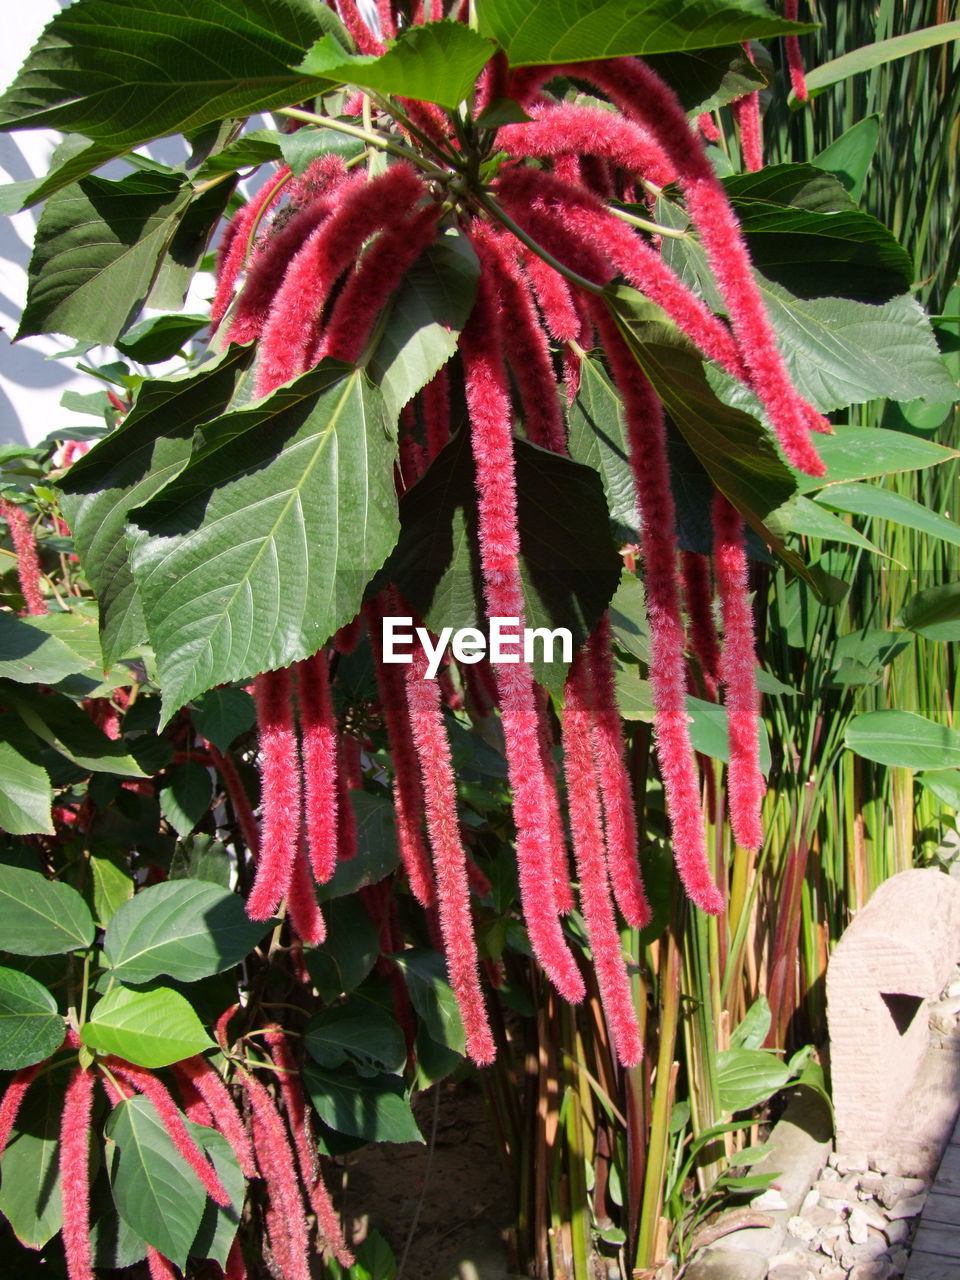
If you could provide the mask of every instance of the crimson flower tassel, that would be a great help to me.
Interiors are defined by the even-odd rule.
[[[18,1070],[11,1079],[0,1101],[0,1157],[2,1157],[27,1090],[45,1063],[41,1062]]]
[[[209,754],[210,760],[221,776],[243,838],[251,855],[255,859],[259,857],[260,843],[260,834],[254,814],[236,766],[230,757],[221,753],[211,742],[204,740],[205,748]]]
[[[314,876],[318,884],[326,883],[336,870],[338,811],[337,778],[338,765],[337,750],[338,736],[330,689],[329,668],[326,652],[322,649],[312,657],[296,664],[301,732],[304,780],[304,800],[307,845]]]
[[[603,1005],[619,1060],[626,1067],[635,1066],[642,1057],[642,1045],[610,893],[604,857],[599,795],[591,748],[591,717],[588,701],[589,676],[582,651],[575,656],[564,690],[564,705],[561,719],[569,814],[581,901]]]
[[[761,120],[759,92],[755,91],[734,102],[732,109],[740,131],[741,150],[744,167],[748,172],[756,172],[763,168],[762,126]]]
[[[674,92],[641,60],[623,58],[565,67],[564,72],[592,82],[627,115],[648,126],[672,162],[692,220],[697,227],[750,374],[750,385],[766,409],[787,459],[797,468],[816,477],[826,470],[809,437],[810,428],[830,432],[829,424],[806,403],[792,385],[752,273],[750,259],[741,231],[721,184],[698,140],[692,134],[687,117]]]
[[[650,677],[654,695],[656,747],[671,825],[675,860],[686,893],[697,906],[716,915],[723,910],[723,896],[711,878],[697,780],[688,730],[683,646],[684,642],[676,569],[675,514],[669,479],[662,407],[604,307],[597,305],[595,316],[609,356],[613,376],[623,399],[630,446],[630,458],[641,516],[645,590],[651,638]]]
[[[624,761],[624,744],[620,718],[616,701],[614,672],[611,657],[612,638],[608,616],[604,615],[588,642],[586,653],[586,672],[588,676],[592,706],[590,734],[603,809],[608,871],[615,899],[627,923],[640,929],[650,922],[652,913],[645,892],[639,865],[637,826],[631,783]]]
[[[809,95],[805,79],[805,72],[803,58],[799,42],[799,38],[795,35],[787,35],[784,42],[793,92],[799,101],[807,102]],[[799,8],[798,0],[784,0],[784,16],[787,21],[797,21]]]
[[[297,737],[291,702],[291,680],[289,670],[284,669],[258,675],[253,683],[260,743],[261,802],[262,818],[261,851],[254,882],[247,901],[247,912],[252,920],[266,920],[275,914],[291,883],[300,836],[300,764]]]
[[[437,680],[426,679],[427,658],[419,645],[406,669],[406,690],[412,731],[423,781],[427,825],[433,856],[441,928],[450,981],[463,1017],[468,1054],[480,1066],[494,1061],[496,1049],[487,1018],[479,979],[477,954],[470,909],[467,859],[459,833],[454,776]]]
[[[248,1280],[248,1277],[241,1245],[238,1237],[235,1237],[231,1246],[227,1257],[226,1268],[223,1272],[223,1280]]]
[[[711,605],[713,595],[708,562],[705,556],[686,551],[681,554],[682,575],[684,587],[684,599],[689,623],[690,639],[694,653],[699,661],[705,687],[711,700],[716,700],[720,666],[720,650]]]
[[[178,1152],[198,1177],[208,1194],[215,1202],[223,1207],[230,1206],[230,1198],[217,1173],[187,1129],[182,1114],[164,1084],[148,1071],[110,1056],[104,1061],[116,1078],[128,1084],[146,1097],[153,1105],[162,1123]]]
[[[697,123],[702,135],[707,142],[714,143],[719,143],[721,138],[721,134],[711,114],[707,113],[701,113],[698,117]]]
[[[400,856],[413,893],[422,906],[428,906],[435,900],[429,860],[421,832],[423,805],[416,754],[412,737],[402,677],[396,667],[383,661],[382,638],[383,608],[378,600],[365,607],[381,704],[391,751],[394,771],[393,796]]]
[[[341,196],[330,217],[318,226],[292,259],[275,297],[261,336],[260,364],[258,369],[257,394],[263,396],[303,370],[312,339],[312,327],[337,279],[352,263],[366,240],[413,207],[426,190],[413,165],[399,161],[373,180],[350,186]]]
[[[256,1158],[267,1187],[270,1200],[268,1227],[271,1248],[285,1280],[310,1280],[308,1256],[309,1239],[303,1201],[297,1177],[295,1158],[282,1120],[267,1089],[249,1073],[243,1072],[242,1081],[251,1105]]]
[[[316,896],[315,888],[308,857],[301,835],[287,896],[287,905],[292,928],[303,943],[313,946],[320,945],[326,937],[326,926]]]
[[[278,1028],[269,1028],[265,1037],[278,1070],[278,1080],[294,1142],[301,1178],[309,1193],[310,1203],[325,1243],[344,1267],[353,1266],[354,1258],[345,1242],[340,1222],[321,1173],[316,1144],[297,1065],[283,1032]]]
[[[714,534],[714,563],[722,614],[724,636],[720,660],[720,676],[724,686],[730,748],[730,761],[728,769],[731,823],[736,840],[742,847],[757,850],[762,842],[761,807],[765,785],[759,761],[758,695],[755,670],[756,664],[753,620],[748,585],[748,567],[741,516],[719,492],[715,497],[712,510]]]
[[[179,1280],[179,1271],[171,1262],[152,1246],[148,1246],[147,1253],[148,1272],[151,1280]]]
[[[385,47],[372,32],[361,15],[355,0],[337,0],[337,7],[344,24],[356,43],[358,49],[361,54],[371,55],[380,55],[384,53]]]
[[[90,1234],[89,1144],[94,1084],[94,1074],[77,1065],[72,1074],[65,1093],[61,1118],[59,1163],[63,1209],[62,1235],[69,1280],[94,1280]]]
[[[235,285],[252,245],[252,238],[259,223],[277,202],[292,176],[291,171],[284,166],[272,180],[267,182],[234,216],[228,225],[218,254],[217,273],[217,290],[211,307],[210,334],[216,333],[232,299]]]
[[[26,613],[34,616],[45,615],[48,611],[41,585],[42,573],[35,539],[29,516],[24,508],[0,497],[0,512],[7,521],[17,557],[17,571],[22,593],[26,603]]]
[[[449,378],[446,368],[441,368],[431,381],[423,388],[420,398],[425,428],[428,462],[434,459],[450,438],[450,409]]]
[[[519,543],[510,402],[501,354],[502,344],[499,322],[486,276],[481,274],[475,306],[461,339],[466,395],[476,473],[480,552],[487,616],[516,617],[523,627],[523,602],[519,568]],[[517,858],[521,899],[534,954],[562,996],[574,1003],[582,999],[586,989],[560,928],[554,873],[566,861],[566,852],[551,839],[549,781],[543,763],[538,742],[538,717],[532,675],[526,662],[499,665],[495,672],[517,831]]]

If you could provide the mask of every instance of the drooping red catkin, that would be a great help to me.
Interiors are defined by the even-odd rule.
[[[689,637],[694,652],[700,664],[705,687],[712,701],[716,698],[720,666],[720,648],[711,605],[713,596],[708,558],[693,552],[684,551],[681,555],[681,567],[685,604],[689,626]]]
[[[34,616],[45,615],[48,611],[41,585],[42,573],[35,539],[29,516],[24,508],[4,498],[0,498],[0,512],[7,521],[17,557],[17,574],[26,604],[26,613]]]
[[[805,79],[805,72],[803,59],[798,37],[794,35],[788,35],[784,42],[793,92],[800,102],[807,102],[809,95]],[[787,21],[797,22],[799,9],[798,0],[784,0],[784,16]]]
[[[338,831],[338,860],[345,861],[354,857],[358,849],[356,821],[355,813],[349,794],[351,789],[362,789],[363,779],[359,756],[359,746],[351,736],[345,734],[341,736],[338,755],[339,765],[337,777],[339,826]]]
[[[412,216],[381,232],[372,245],[365,250],[354,274],[349,277],[334,306],[327,326],[315,353],[314,360],[330,355],[349,363],[357,363],[379,315],[406,273],[435,237],[440,205],[432,205],[416,211]]]
[[[260,220],[265,217],[276,203],[293,174],[284,165],[272,180],[268,181],[234,216],[228,225],[218,254],[217,271],[217,288],[211,308],[210,332],[215,334],[232,300],[235,285],[251,247],[251,238]]]
[[[513,157],[556,157],[567,155],[596,157],[611,161],[621,168],[662,187],[674,180],[675,172],[662,147],[650,133],[634,121],[598,108],[563,103],[559,104],[537,104],[528,110],[535,123],[510,124],[497,131],[497,146]]]
[[[575,655],[564,689],[564,703],[561,720],[569,815],[581,902],[602,1002],[618,1058],[625,1067],[636,1065],[642,1057],[642,1044],[611,898],[603,852],[603,838],[597,780],[591,747],[591,714],[588,700],[589,678],[583,651]]]
[[[643,928],[651,920],[651,912],[644,888],[639,864],[636,816],[630,779],[625,766],[623,734],[616,700],[614,671],[611,657],[612,637],[608,615],[603,615],[588,642],[585,655],[585,671],[589,679],[591,713],[590,736],[603,810],[608,872],[615,899],[627,923],[636,928]]]
[[[264,395],[303,370],[305,358],[311,344],[312,326],[338,277],[352,264],[363,243],[374,233],[393,223],[413,207],[426,190],[414,167],[403,161],[393,164],[380,176],[343,190],[334,211],[310,236],[294,256],[276,293],[262,332],[256,394]]]
[[[741,152],[745,170],[755,172],[763,168],[762,124],[761,120],[759,91],[755,91],[733,103],[733,112],[740,131]]]
[[[312,657],[296,664],[304,782],[304,803],[307,847],[314,876],[319,885],[331,878],[336,868],[337,854],[338,802],[336,778],[338,768],[337,747],[338,735],[330,688],[329,666],[325,650],[321,649]]]
[[[718,285],[728,307],[730,319],[751,378],[749,383],[766,409],[786,456],[797,468],[817,477],[826,470],[810,439],[809,428],[830,431],[829,424],[804,402],[791,382],[752,273],[750,260],[743,236],[724,191],[674,92],[641,59],[621,58],[554,69],[589,81],[605,93],[624,114],[647,126],[665,150],[675,169],[691,218],[698,229]]]
[[[151,1072],[110,1056],[104,1060],[115,1078],[128,1084],[146,1097],[153,1105],[162,1123],[178,1152],[196,1174],[210,1197],[222,1207],[230,1206],[230,1199],[217,1173],[187,1129],[182,1114],[166,1087]]]
[[[152,1246],[148,1246],[147,1253],[148,1272],[151,1280],[179,1280],[180,1272],[171,1262]]]
[[[272,1212],[268,1217],[271,1247],[286,1280],[309,1280],[308,1246],[309,1242],[304,1206],[296,1171],[296,1160],[283,1122],[267,1089],[248,1072],[242,1072],[241,1080],[250,1102],[257,1162],[267,1186]]]
[[[227,1257],[226,1267],[223,1273],[223,1280],[248,1280],[247,1271],[239,1238],[235,1237]]]
[[[413,894],[424,907],[429,906],[435,899],[429,859],[422,836],[423,798],[419,778],[418,764],[409,721],[403,678],[397,665],[383,662],[382,630],[385,606],[377,599],[366,606],[365,610],[382,709],[391,751],[394,772],[393,793],[399,851]]]
[[[523,424],[529,439],[535,444],[555,452],[566,452],[563,418],[546,333],[538,320],[531,295],[521,274],[514,247],[517,243],[514,237],[498,234],[489,228],[477,227],[473,239],[483,269],[489,273],[494,288],[498,293],[505,352],[514,375],[521,402]]]
[[[439,915],[449,978],[463,1018],[468,1055],[480,1066],[494,1061],[496,1049],[486,1014],[479,978],[477,952],[470,909],[467,861],[459,831],[453,769],[437,680],[426,679],[427,659],[421,646],[416,646],[412,663],[405,667],[407,697],[411,726],[424,788],[426,817],[436,881]]]
[[[287,896],[287,905],[292,928],[303,943],[312,946],[320,945],[326,938],[326,925],[318,904],[308,855],[301,835]]]
[[[698,117],[697,124],[705,140],[712,143],[718,143],[721,138],[721,133],[712,116],[708,113],[701,113]]]
[[[247,901],[247,912],[252,920],[266,920],[275,914],[291,883],[300,834],[300,760],[291,699],[291,677],[288,669],[257,675],[254,685],[260,752],[262,830],[260,854],[254,882]]]
[[[385,41],[394,38],[397,33],[396,23],[392,9],[391,0],[376,0],[376,8],[380,29],[381,36]]]
[[[362,172],[348,175],[340,157],[323,157],[326,165],[308,191],[304,189],[299,207],[289,206],[293,211],[279,230],[272,228],[269,235],[258,239],[248,265],[244,285],[237,299],[235,314],[228,331],[228,342],[249,343],[260,336],[279,284],[284,277],[295,254],[318,226],[328,218],[336,204],[351,188],[362,185],[365,180]]]
[[[759,698],[757,689],[754,629],[748,583],[748,567],[741,516],[724,496],[719,493],[715,497],[712,510],[714,537],[713,557],[724,631],[720,660],[720,675],[724,687],[730,747],[728,786],[731,823],[736,840],[741,846],[756,850],[762,844],[761,807],[765,785],[759,762]]]
[[[567,282],[559,273],[523,245],[521,255],[524,271],[548,331],[557,342],[564,344],[563,354],[566,400],[571,403],[579,390],[580,376],[580,356],[569,343],[577,342],[586,349],[591,345],[585,329],[580,299],[574,297]]]
[[[62,1236],[69,1280],[95,1280],[92,1265],[90,1230],[89,1146],[95,1074],[77,1065],[72,1074],[65,1093],[61,1118],[59,1163],[63,1212]]]
[[[316,1144],[304,1095],[298,1067],[283,1032],[278,1028],[269,1028],[265,1037],[278,1071],[278,1081],[295,1147],[301,1178],[308,1191],[311,1206],[324,1242],[341,1264],[347,1268],[353,1264],[354,1258],[345,1241],[339,1219],[322,1176]]]
[[[610,213],[598,197],[553,175],[527,167],[516,167],[501,174],[499,188],[511,212],[518,205],[533,205],[539,196],[540,205],[574,238],[601,249],[612,265],[653,301],[657,303],[707,356],[736,376],[743,376],[745,372],[743,361],[729,330],[676,275],[656,250],[633,230]]]
[[[376,37],[367,25],[360,13],[355,0],[337,0],[337,6],[344,24],[356,43],[360,54],[382,54],[385,50],[385,46]]]
[[[250,802],[233,760],[229,756],[222,754],[209,740],[204,740],[205,748],[210,756],[210,760],[222,778],[244,840],[251,855],[255,859],[259,857],[260,843],[260,834]]]
[[[518,560],[519,544],[511,415],[499,320],[486,276],[481,274],[475,306],[460,342],[477,486],[479,541],[487,616],[516,617],[523,628],[523,602]],[[556,869],[566,861],[566,852],[551,839],[549,781],[544,768],[538,740],[538,717],[532,675],[526,663],[498,664],[495,672],[517,831],[517,858],[521,899],[534,954],[562,996],[574,1003],[586,993],[583,981],[562,934],[554,882]]]
[[[432,461],[450,438],[450,409],[449,376],[444,366],[423,389],[420,396],[426,438],[427,462]]]
[[[724,898],[713,881],[708,861],[697,777],[689,738],[683,649],[684,639],[677,582],[674,505],[669,480],[662,407],[605,308],[599,303],[594,312],[615,381],[623,399],[630,446],[630,459],[641,515],[645,591],[651,639],[650,677],[654,696],[656,750],[665,790],[676,864],[686,892],[696,905],[713,914],[722,912]]]
[[[2,1156],[7,1144],[25,1095],[30,1085],[45,1063],[41,1062],[18,1070],[11,1079],[0,1101],[0,1158]]]

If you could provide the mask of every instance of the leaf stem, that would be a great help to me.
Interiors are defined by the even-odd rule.
[[[274,113],[320,127],[329,128],[407,160],[431,176],[445,182],[449,181],[451,174],[411,149],[393,141],[372,130],[367,130],[330,117],[323,116],[296,108],[280,108]]]
[[[609,211],[623,221],[637,228],[653,234],[675,239],[681,239],[690,238],[687,229],[671,228],[653,221],[642,218],[616,206],[608,205]]]

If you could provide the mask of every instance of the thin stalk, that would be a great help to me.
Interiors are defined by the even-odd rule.
[[[330,117],[323,116],[296,108],[289,107],[277,109],[275,114],[282,115],[320,127],[329,128],[364,142],[368,145],[397,156],[408,161],[421,169],[431,177],[448,183],[453,175],[449,169],[442,169],[412,149],[395,142],[372,130],[364,129]]]

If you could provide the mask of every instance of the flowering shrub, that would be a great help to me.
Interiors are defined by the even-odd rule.
[[[245,1275],[241,1220],[272,1275],[306,1280],[312,1239],[346,1267],[352,1261],[317,1161],[360,1141],[416,1138],[408,1086],[441,1078],[465,1054],[482,1067],[505,1047],[502,1020],[491,1011],[508,943],[491,941],[494,882],[518,887],[522,939],[563,1000],[580,1002],[596,982],[619,1065],[636,1067],[644,1047],[618,924],[661,929],[645,891],[621,711],[652,721],[671,855],[694,907],[720,915],[725,891],[708,851],[690,695],[723,707],[729,812],[737,843],[760,848],[763,782],[748,554],[777,555],[821,592],[830,585],[784,543],[797,486],[827,477],[828,412],[878,394],[942,398],[946,378],[925,318],[907,294],[912,264],[887,231],[855,207],[836,176],[812,166],[762,166],[757,69],[745,40],[786,37],[796,96],[802,97],[795,22],[753,5],[699,5],[699,20],[618,17],[587,3],[574,46],[555,0],[531,5],[536,42],[503,0],[478,0],[476,27],[461,7],[379,4],[376,35],[350,0],[330,9],[302,0],[200,0],[184,15],[164,4],[77,0],[50,25],[0,106],[3,128],[56,127],[70,135],[25,201],[44,199],[21,336],[49,330],[149,361],[181,351],[185,332],[170,314],[130,325],[143,306],[179,302],[222,216],[208,347],[171,376],[147,379],[110,364],[109,432],[53,478],[80,565],[63,560],[55,586],[54,493],[13,474],[2,507],[18,557],[19,591],[7,583],[9,650],[0,689],[23,782],[11,784],[0,821],[24,841],[0,868],[0,920],[8,953],[62,959],[35,975],[7,968],[0,986],[17,1022],[0,1064],[16,1071],[0,1108],[0,1143],[27,1154],[19,1108],[44,1078],[63,1100],[53,1162],[63,1188],[62,1215],[11,1200],[6,1159],[0,1205],[25,1243],[40,1247],[61,1229],[70,1280],[146,1257],[152,1277],[215,1261],[229,1278]],[[401,667],[384,654],[383,619],[404,615],[432,633],[509,618],[515,628],[567,629],[577,642],[572,661],[450,661],[434,680],[419,640]],[[736,104],[745,171],[723,177],[713,112]],[[177,171],[144,161],[136,146],[181,131],[192,153]],[[96,597],[102,657],[86,658],[68,624],[93,625],[81,571]],[[844,363],[868,329],[873,366],[859,375]],[[263,167],[263,182],[245,203],[235,197],[239,175]],[[97,1179],[109,1198],[103,1231],[90,1234]],[[492,756],[483,790],[463,739]],[[279,127],[244,131],[242,119],[268,109]],[[93,172],[118,155],[132,167],[120,180]],[[100,1161],[98,1082],[110,1105]],[[799,252],[814,287],[790,290]],[[624,627],[624,607],[639,617],[640,653]],[[127,92],[133,56],[153,68]],[[41,666],[13,671],[14,656],[37,651]]]

